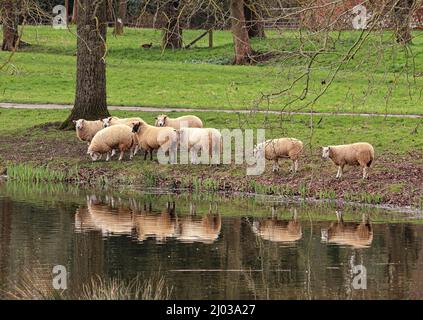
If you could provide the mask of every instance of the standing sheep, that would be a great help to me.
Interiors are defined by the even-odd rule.
[[[208,154],[208,159],[210,164],[214,163],[219,164],[222,150],[222,136],[218,129],[211,128],[182,128],[178,130],[179,139],[181,148],[186,148],[191,156],[191,164],[198,164],[198,153],[200,150],[203,156],[204,151]]]
[[[73,120],[74,125],[75,123],[76,134],[79,140],[84,141],[86,141],[89,145],[91,141],[97,132],[103,129],[103,123],[101,120],[91,121],[83,119],[78,119],[80,120]]]
[[[182,127],[199,128],[203,128],[203,124],[200,118],[196,117],[198,116],[190,115],[183,116],[176,118],[173,119],[163,114],[156,117],[156,119],[155,126],[160,127],[172,127],[176,129],[180,129]]]
[[[298,169],[298,161],[302,153],[303,149],[303,144],[301,141],[294,138],[281,138],[275,139],[268,140],[262,143],[258,144],[254,150],[254,155],[263,155],[263,149],[264,151],[264,156],[266,160],[274,160],[272,171],[274,172],[279,170],[279,159],[288,158],[292,160],[293,162],[291,170],[296,173]]]
[[[368,179],[368,168],[372,163],[374,159],[374,149],[372,145],[364,142],[360,142],[346,145],[331,146],[323,147],[322,152],[322,157],[326,159],[330,158],[334,164],[338,166],[338,170],[336,178],[341,178],[343,173],[343,169],[345,165],[357,166],[360,165],[362,169],[363,173],[363,179]]]
[[[108,127],[100,131],[96,134],[92,140],[87,152],[91,157],[93,161],[98,160],[102,154],[106,153],[107,155],[106,161],[109,161],[111,156],[114,154],[114,149],[118,149],[120,152],[119,161],[121,161],[123,157],[125,151],[130,151],[130,160],[133,156],[133,151],[136,145],[136,140],[131,128],[125,125],[116,125],[114,126]]]
[[[135,152],[140,148],[145,151],[144,158],[146,161],[147,153],[150,152],[150,160],[153,160],[153,151],[161,148],[172,157],[176,153],[177,141],[177,137],[176,130],[172,128],[168,127],[158,127],[152,126],[143,121],[139,121],[139,122],[135,124],[132,130],[134,132],[137,139],[137,146]]]

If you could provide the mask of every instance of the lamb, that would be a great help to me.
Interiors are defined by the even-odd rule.
[[[136,122],[144,121],[142,119],[138,117],[126,118],[120,118],[113,116],[111,117],[110,117],[102,119],[103,126],[106,127],[107,127],[119,124],[123,124],[131,127],[132,128]]]
[[[338,170],[336,178],[341,178],[343,173],[343,169],[345,165],[349,165],[354,166],[360,165],[362,169],[363,173],[362,179],[368,179],[368,169],[372,163],[374,159],[374,149],[372,145],[368,143],[364,142],[355,143],[346,145],[330,146],[323,147],[322,152],[322,157],[326,159],[330,158],[334,164],[338,166]]]
[[[266,160],[274,160],[272,171],[275,172],[279,170],[279,159],[288,158],[293,161],[291,169],[294,173],[298,171],[298,162],[303,150],[303,144],[300,140],[293,138],[281,138],[277,139],[271,139],[257,145],[254,150],[254,154],[257,155],[263,154],[264,149],[264,156]]]
[[[89,145],[91,141],[97,132],[103,129],[103,123],[101,120],[91,121],[83,119],[78,119],[80,120],[72,120],[75,125],[76,131],[76,135],[80,141],[86,141]]]
[[[126,125],[116,125],[109,127],[105,128],[97,133],[92,140],[87,152],[91,157],[93,161],[98,160],[102,154],[106,153],[107,155],[106,161],[110,161],[110,157],[114,155],[114,149],[118,149],[120,152],[119,161],[121,161],[123,157],[125,151],[130,151],[130,159],[132,159],[134,149],[136,145],[136,139],[130,127]]]
[[[182,128],[177,130],[179,138],[180,143],[180,147],[187,149],[191,156],[191,164],[198,164],[198,151],[204,152],[208,152],[208,159],[210,164],[214,163],[215,164],[219,164],[222,151],[222,136],[218,129],[210,128]]]
[[[160,127],[172,127],[176,129],[180,129],[182,127],[199,128],[203,128],[203,124],[200,118],[196,117],[198,116],[190,115],[183,116],[173,119],[171,118],[166,115],[162,114],[163,115],[160,115],[155,118],[156,122],[155,121],[155,126]]]
[[[137,145],[135,151],[136,153],[139,147],[140,148],[145,151],[144,158],[146,161],[147,153],[150,152],[150,160],[153,160],[153,151],[163,147],[164,152],[169,152],[171,157],[176,154],[177,141],[177,137],[176,130],[172,128],[168,127],[158,127],[152,126],[143,121],[139,121],[134,125],[133,130],[137,139]]]

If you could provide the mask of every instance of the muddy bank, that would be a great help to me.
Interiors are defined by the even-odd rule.
[[[378,154],[368,180],[363,181],[358,167],[347,167],[343,179],[335,179],[336,167],[329,161],[322,161],[319,154],[306,154],[300,165],[300,171],[295,174],[288,173],[289,161],[284,162],[277,173],[271,173],[271,163],[267,164],[265,173],[259,176],[246,176],[246,167],[238,165],[222,165],[215,167],[204,165],[160,165],[155,161],[144,161],[140,155],[136,156],[133,161],[92,163],[86,154],[86,144],[77,140],[72,132],[59,132],[47,126],[38,130],[35,134],[28,133],[22,136],[0,136],[0,173],[4,174],[5,168],[18,164],[26,164],[33,167],[49,167],[47,169],[62,172],[64,181],[69,183],[82,184],[138,185],[152,187],[182,188],[194,191],[203,191],[250,192],[262,194],[269,194],[316,199],[322,199],[391,206],[400,206],[423,207],[423,152],[415,152],[403,155],[387,154]],[[10,178],[19,179],[19,176]]]

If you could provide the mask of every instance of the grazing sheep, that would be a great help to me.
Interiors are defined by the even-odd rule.
[[[110,161],[110,157],[114,155],[114,149],[118,149],[120,152],[119,161],[122,160],[125,151],[130,151],[130,159],[132,159],[134,149],[136,145],[136,139],[130,127],[125,125],[116,125],[109,127],[105,128],[97,133],[92,140],[87,152],[91,157],[93,161],[97,161],[102,154],[106,153],[107,155],[106,161]]]
[[[166,152],[169,152],[170,156],[176,153],[177,141],[177,134],[175,129],[168,127],[158,127],[152,126],[143,121],[138,121],[134,126],[132,130],[134,132],[137,139],[137,145],[135,151],[136,153],[139,147],[140,148],[145,151],[144,158],[146,161],[147,153],[150,152],[150,160],[153,160],[153,150],[157,150],[160,148]]]
[[[219,164],[222,150],[222,136],[218,129],[211,128],[182,128],[178,130],[180,146],[188,149],[188,151],[191,155],[191,164],[198,164],[198,151],[204,152],[208,152],[208,159],[210,164],[214,163]]]
[[[326,159],[330,158],[334,164],[338,166],[338,170],[336,178],[341,178],[343,173],[343,169],[345,165],[349,165],[354,166],[361,165],[363,172],[363,179],[368,178],[368,168],[372,163],[374,159],[374,150],[373,146],[368,143],[361,142],[345,145],[331,146],[323,147],[322,152],[322,157]]]
[[[291,170],[296,173],[298,169],[298,161],[302,153],[303,149],[303,144],[301,141],[294,138],[281,138],[277,139],[271,139],[257,145],[254,150],[255,155],[259,154],[263,154],[263,148],[264,150],[264,156],[266,160],[274,160],[272,171],[274,172],[279,170],[279,159],[288,158],[292,160],[293,162]]]
[[[163,114],[156,117],[156,119],[155,126],[160,127],[172,127],[176,129],[180,129],[182,124],[182,127],[199,128],[203,128],[203,124],[200,118],[196,117],[198,116],[190,115],[183,116],[173,119],[171,118],[166,115]]]
[[[103,129],[103,123],[101,120],[91,121],[83,119],[78,119],[80,120],[73,120],[74,125],[75,123],[76,135],[80,141],[85,141],[89,144],[97,132]]]
[[[332,243],[340,245],[347,245],[351,246],[355,248],[363,248],[370,247],[373,239],[373,232],[371,224],[368,215],[363,214],[361,223],[351,222],[344,222],[341,213],[337,211],[337,221],[332,223],[328,229],[321,229],[321,238],[323,242]]]

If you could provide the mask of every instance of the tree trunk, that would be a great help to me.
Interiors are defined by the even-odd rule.
[[[179,19],[180,13],[179,8],[180,0],[175,0],[170,2],[170,3],[166,5],[165,12],[167,19],[166,27],[165,27],[163,39],[163,47],[166,48],[177,49],[182,48],[182,30]]]
[[[414,3],[415,5],[415,0],[399,0],[396,4],[394,8],[394,24],[396,39],[398,43],[403,44],[407,44],[411,43],[412,39],[410,25],[413,13]]]
[[[231,18],[231,26],[234,44],[235,55],[234,60],[234,64],[246,64],[251,63],[252,50],[250,46],[248,33],[245,21],[244,12],[244,0],[231,0],[230,6]]]
[[[127,0],[119,0],[119,4],[118,13],[115,23],[114,34],[117,35],[122,35],[124,31],[124,25],[126,21],[127,9]]]
[[[259,13],[257,8],[253,5],[251,0],[243,0],[245,1],[244,6],[244,14],[246,22],[246,25],[248,33],[250,39],[253,38],[265,38],[264,25],[264,24],[261,20],[262,18]]]
[[[106,63],[105,63],[107,24],[106,17],[106,0],[79,0],[78,16],[77,23],[77,71],[75,103],[70,115],[62,125],[61,129],[73,128],[72,120],[76,120],[81,118],[89,120],[96,120],[100,118],[109,116],[106,99]]]
[[[17,49],[19,36],[18,33],[18,21],[19,17],[18,12],[18,1],[12,0],[0,0],[0,6],[3,10],[0,11],[1,15],[1,21],[3,25],[3,36],[2,51],[13,51]]]
[[[82,0],[74,0],[73,6],[73,10],[72,14],[71,23],[75,24],[77,23],[78,11],[78,2]]]

